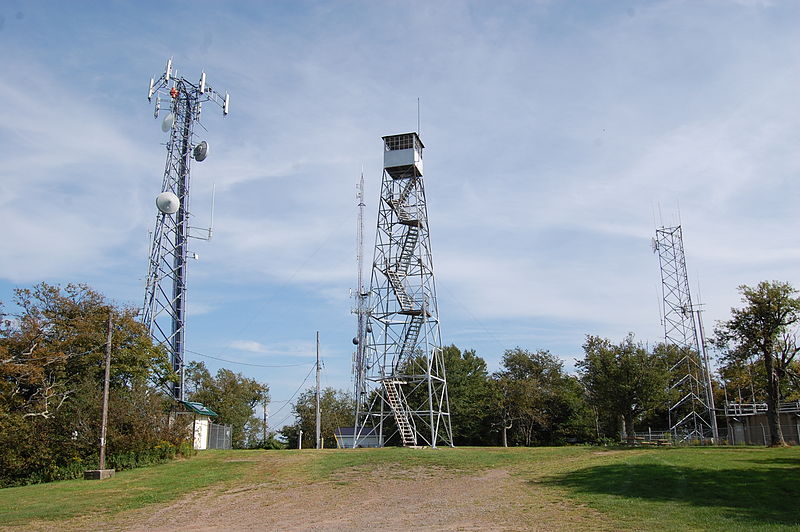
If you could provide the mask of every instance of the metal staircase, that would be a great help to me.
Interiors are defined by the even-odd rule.
[[[400,351],[398,356],[398,360],[403,360],[412,354],[421,330],[424,320],[422,313],[418,314],[412,315],[410,321],[407,326]]]
[[[404,399],[399,388],[400,385],[405,384],[403,381],[387,379],[383,381],[386,401],[391,408],[404,446],[416,446],[416,431],[408,414]]]
[[[408,224],[414,224],[418,223],[418,216],[413,215],[404,208],[404,204],[415,187],[416,182],[416,178],[410,178],[408,184],[404,187],[399,196],[388,200],[389,204],[396,213],[401,223]]]
[[[403,238],[399,255],[397,261],[393,267],[388,267],[385,272],[400,305],[403,313],[415,315],[422,313],[421,305],[408,293],[403,282],[412,260],[415,256],[415,251],[419,238],[420,231],[418,223],[414,225],[409,225]],[[408,197],[408,191],[413,185],[413,180],[411,184],[406,186],[403,192],[398,200],[391,200],[391,202],[397,202],[403,200]],[[405,212],[399,203],[394,207],[397,212]],[[412,340],[415,341],[419,331],[417,330]]]
[[[412,313],[416,311],[415,306],[415,301],[407,292],[402,282],[404,275],[399,273],[393,269],[388,269],[384,272],[389,280],[403,312],[406,313]]]
[[[409,226],[403,241],[400,255],[396,267],[396,271],[406,273],[414,255],[414,251],[419,238],[419,226]]]

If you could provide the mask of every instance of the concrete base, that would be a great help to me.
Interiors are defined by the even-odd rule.
[[[115,473],[115,469],[99,469],[95,470],[86,470],[84,473],[84,480],[97,480],[109,478],[113,477]]]

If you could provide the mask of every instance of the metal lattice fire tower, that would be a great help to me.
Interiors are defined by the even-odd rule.
[[[679,354],[671,369],[669,420],[670,430],[676,439],[689,441],[694,440],[702,441],[711,438],[716,442],[718,434],[710,376],[710,369],[703,328],[701,312],[693,306],[690,293],[683,243],[681,226],[656,229],[656,237],[653,242],[654,251],[658,253],[662,281],[663,315],[666,343],[676,346]]]
[[[204,141],[194,144],[193,126],[200,120],[202,103],[210,101],[220,105],[225,116],[228,112],[229,97],[227,93],[223,96],[206,84],[206,75],[202,73],[199,82],[194,83],[176,74],[169,59],[164,73],[156,80],[151,79],[148,95],[149,102],[156,96],[154,116],[158,119],[162,101],[167,102],[168,113],[162,121],[162,130],[168,134],[166,166],[164,172],[161,192],[155,200],[158,211],[152,237],[142,316],[143,320],[155,342],[167,348],[173,368],[179,376],[179,383],[173,386],[172,393],[177,399],[184,400],[184,346],[186,303],[186,279],[189,238],[211,239],[211,228],[205,236],[192,235],[189,230],[198,229],[189,225],[190,173],[191,160],[204,161],[208,153],[208,143]]]
[[[370,301],[364,338],[364,377],[358,395],[355,445],[366,435],[376,436],[381,446],[395,438],[405,446],[425,445],[435,447],[440,443],[452,446],[452,433],[445,370],[441,342],[429,229],[423,178],[422,151],[424,147],[417,132],[384,137],[384,166],[374,256],[369,293]]]

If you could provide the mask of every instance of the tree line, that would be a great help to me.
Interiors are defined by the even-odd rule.
[[[630,334],[620,342],[592,335],[587,335],[573,373],[566,372],[562,359],[546,350],[529,350],[518,347],[502,353],[499,371],[489,372],[485,360],[473,350],[450,345],[443,350],[446,370],[454,441],[454,445],[551,445],[616,441],[639,430],[669,428],[668,410],[670,405],[680,401],[680,387],[674,387],[672,367],[680,361],[688,359],[698,365],[703,363],[697,350],[664,343],[648,346]],[[800,363],[795,356],[799,350],[796,339],[797,326],[800,319],[800,300],[795,289],[787,282],[765,282],[753,287],[739,286],[743,307],[731,309],[731,318],[716,324],[710,346],[716,355],[719,371],[711,380],[716,405],[724,405],[727,401],[766,402],[773,446],[785,444],[778,417],[778,406],[781,401],[800,400]],[[327,388],[322,395],[322,434],[326,447],[335,447],[334,428],[353,425],[353,395]],[[295,422],[280,430],[290,447],[296,447],[302,429],[303,447],[314,446],[315,425],[314,390],[307,390],[294,404]]]
[[[177,379],[164,349],[153,344],[134,308],[116,305],[86,285],[54,286],[44,283],[14,292],[12,313],[0,304],[0,486],[73,478],[97,466],[104,350],[109,317],[113,325],[107,463],[118,470],[161,461],[192,452],[188,429],[172,421],[176,403],[164,390]],[[646,345],[629,335],[620,342],[588,334],[573,373],[565,370],[562,359],[546,350],[509,349],[502,354],[499,370],[490,373],[485,360],[473,350],[450,345],[444,351],[455,445],[553,445],[614,440],[647,427],[667,428],[666,407],[675,400],[670,391],[670,367],[682,357],[699,355],[667,344]],[[766,402],[773,446],[784,444],[777,410],[781,402],[800,400],[800,366],[796,334],[800,315],[800,297],[789,283],[775,281],[740,287],[742,306],[731,310],[731,318],[716,325],[711,342],[720,370],[711,383],[718,405],[727,401]],[[256,407],[269,401],[269,386],[225,368],[212,375],[202,362],[191,362],[186,369],[187,399],[202,402],[220,415],[214,421],[232,426],[233,447],[279,448],[283,446],[255,414]],[[323,418],[322,434],[326,447],[335,446],[334,428],[353,425],[353,398],[348,393],[328,388],[321,395]],[[293,405],[296,421],[280,431],[288,447],[296,447],[302,430],[304,447],[314,446],[314,390],[306,390]]]

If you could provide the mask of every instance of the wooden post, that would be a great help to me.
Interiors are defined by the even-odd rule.
[[[102,407],[101,424],[99,464],[99,469],[84,471],[84,478],[88,480],[101,479],[105,479],[114,476],[115,469],[106,469],[105,459],[106,451],[107,421],[109,394],[110,370],[111,348],[113,320],[111,307],[109,307],[108,325],[105,358],[104,386]]]
[[[111,349],[112,333],[113,321],[111,309],[109,309],[107,336],[105,359],[104,388],[103,396],[101,428],[100,447],[99,469],[103,470],[106,469],[105,464],[107,426],[109,393],[110,371]]]
[[[316,449],[321,449],[321,437],[320,424],[321,420],[320,405],[320,369],[319,336],[319,331],[317,331],[316,336],[316,440]]]
[[[263,407],[264,411],[263,414],[263,441],[266,446],[266,444],[268,431],[267,426],[268,428],[268,402],[265,396],[263,403]]]

